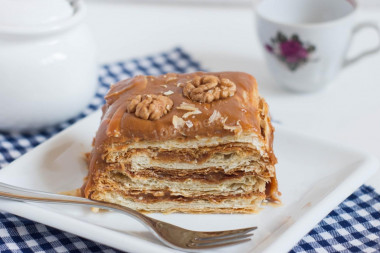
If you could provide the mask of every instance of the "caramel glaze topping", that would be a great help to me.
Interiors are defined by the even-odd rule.
[[[197,72],[189,74],[169,74],[158,76],[138,76],[121,81],[111,86],[110,90],[105,97],[106,103],[103,108],[103,116],[95,140],[90,162],[90,171],[88,183],[83,186],[85,197],[89,195],[94,178],[98,177],[104,162],[101,157],[105,147],[114,143],[130,143],[143,141],[158,142],[170,140],[184,141],[200,137],[231,136],[241,133],[255,133],[267,143],[266,148],[272,164],[277,162],[272,150],[272,127],[269,120],[269,131],[263,131],[263,112],[259,110],[261,99],[258,94],[256,79],[248,74],[240,72]],[[185,84],[205,75],[212,75],[222,79],[227,79],[236,84],[236,91],[233,96],[208,103],[201,103],[195,102],[183,95],[183,88]],[[137,96],[146,94],[167,95],[173,102],[173,108],[165,115],[154,121],[138,118],[133,114],[127,112],[130,101]],[[185,118],[186,124],[180,128],[173,126],[173,116],[180,118],[187,112],[178,108],[183,102],[194,105],[201,113],[195,114]],[[215,110],[220,113],[221,119],[208,122]],[[237,133],[225,126],[237,126],[242,130]]]
[[[153,76],[139,76],[119,82],[113,85],[105,98],[106,100],[105,111],[99,131],[96,138],[103,143],[137,142],[140,141],[164,141],[172,139],[179,140],[193,139],[197,137],[208,137],[217,136],[234,135],[233,131],[224,128],[223,123],[219,119],[209,124],[209,118],[216,109],[222,117],[228,117],[224,124],[228,126],[235,126],[239,123],[241,125],[243,132],[254,132],[260,134],[260,117],[258,109],[259,103],[256,80],[246,73],[231,72],[209,73],[198,72],[190,74],[168,74],[155,77]],[[194,102],[182,94],[183,86],[198,76],[204,75],[212,75],[222,78],[226,78],[234,82],[237,86],[236,93],[230,97],[208,103],[202,103]],[[173,107],[171,111],[158,120],[154,121],[146,120],[137,117],[133,114],[127,112],[127,108],[131,100],[139,95],[150,94],[166,94],[173,101]],[[173,116],[181,117],[188,111],[177,109],[183,102],[192,104],[201,112],[200,114],[192,115],[185,119],[191,121],[192,127],[185,126],[180,129],[176,129],[172,122]]]

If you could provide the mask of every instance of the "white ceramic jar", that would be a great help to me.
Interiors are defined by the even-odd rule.
[[[26,131],[56,124],[79,114],[88,104],[94,95],[96,88],[97,68],[94,43],[88,28],[83,22],[85,14],[84,6],[82,0],[0,0],[0,30],[0,131]]]

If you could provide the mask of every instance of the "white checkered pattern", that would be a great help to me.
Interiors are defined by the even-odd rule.
[[[294,247],[291,252],[380,252],[380,196],[371,188],[367,186],[362,186],[327,216]],[[124,62],[119,62],[102,66],[99,70],[99,88],[92,102],[80,115],[61,124],[38,131],[23,134],[5,133],[0,133],[0,168],[5,166],[12,161],[58,132],[97,109],[103,102],[103,97],[107,91],[110,84],[137,74],[154,75],[175,72],[181,73],[202,70],[199,64],[194,61],[179,47],[167,52],[139,59],[134,59]],[[8,213],[0,212],[0,253],[43,252],[120,252],[109,247],[79,237]]]

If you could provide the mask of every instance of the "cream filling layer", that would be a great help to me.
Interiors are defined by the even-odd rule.
[[[158,212],[167,213],[174,212],[197,213],[250,213],[259,211],[264,198],[259,196],[253,196],[250,198],[237,198],[227,199],[219,203],[209,202],[211,201],[200,200],[192,201],[191,204],[185,202],[165,201],[150,203],[135,202],[127,197],[114,192],[110,193],[108,192],[102,193],[94,194],[94,199],[117,204],[131,208],[135,210],[150,212]]]

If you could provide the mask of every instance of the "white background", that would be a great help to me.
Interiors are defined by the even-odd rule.
[[[104,63],[147,55],[170,49],[175,46],[181,46],[206,68],[212,71],[234,70],[249,72],[258,79],[260,93],[267,99],[273,118],[285,126],[300,132],[337,142],[343,145],[353,146],[373,154],[380,160],[380,54],[369,57],[345,69],[341,73],[328,88],[320,92],[309,94],[295,94],[287,92],[276,86],[264,61],[262,49],[256,34],[253,10],[248,1],[242,0],[237,4],[227,4],[232,1],[225,0],[223,4],[216,4],[214,0],[200,1],[196,4],[185,0],[161,1],[87,0],[88,14],[87,21],[92,31],[99,48],[99,62]],[[364,49],[376,45],[377,40],[374,32],[364,30],[355,38],[351,53],[352,55]],[[367,0],[361,2],[358,20],[375,20],[380,23],[380,10],[375,1]],[[373,186],[380,192],[380,172],[367,183]]]

